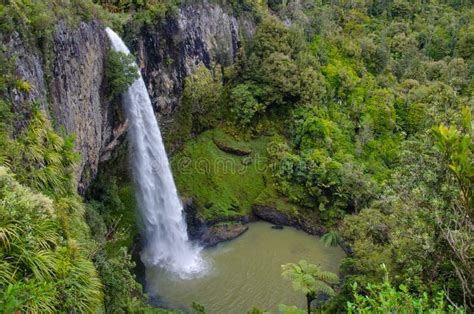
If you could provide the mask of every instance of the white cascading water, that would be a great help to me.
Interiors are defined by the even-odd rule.
[[[146,242],[140,257],[146,266],[160,266],[182,277],[186,277],[201,271],[204,265],[200,255],[201,248],[196,246],[189,242],[184,218],[182,212],[182,205],[179,198],[163,143],[159,127],[155,117],[149,96],[143,79],[141,75],[122,96],[123,103],[129,122],[129,136],[131,144],[131,156],[133,173],[136,183],[136,195],[142,221],[142,232]],[[129,50],[119,36],[108,27],[106,31],[114,50],[129,54]]]

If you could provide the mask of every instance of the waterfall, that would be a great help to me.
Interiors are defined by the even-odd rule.
[[[182,212],[182,205],[180,201],[171,171],[158,124],[155,117],[149,96],[143,78],[140,76],[121,97],[129,122],[129,136],[131,147],[131,162],[133,174],[136,184],[136,195],[142,223],[142,233],[144,237],[144,247],[140,257],[146,266],[160,266],[183,277],[199,272],[204,265],[200,255],[201,248],[193,245],[189,242],[184,218]],[[108,27],[106,31],[114,50],[130,54],[128,49],[120,37]]]

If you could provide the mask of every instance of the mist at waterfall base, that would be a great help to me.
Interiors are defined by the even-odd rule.
[[[306,305],[306,299],[304,294],[293,289],[291,281],[284,279],[281,275],[281,265],[291,262],[296,262],[302,259],[321,266],[324,270],[337,272],[342,258],[346,256],[340,247],[326,247],[319,238],[287,226],[283,230],[273,229],[271,224],[263,222],[254,222],[249,224],[249,230],[234,240],[221,243],[216,246],[204,249],[202,253],[203,257],[212,261],[212,269],[193,279],[182,279],[171,276],[159,268],[148,268],[146,272],[147,288],[148,295],[152,297],[153,304],[166,308],[179,310],[192,313],[191,306],[192,302],[197,302],[204,306],[207,314],[234,314],[251,313],[254,307],[274,313],[279,313],[278,304],[295,305],[304,309]]]
[[[136,188],[136,196],[140,213],[142,234],[144,238],[144,245],[141,254],[141,258],[146,267],[158,266],[182,278],[192,278],[206,269],[206,263],[201,257],[201,248],[191,243],[188,238],[185,221],[182,212],[182,205],[180,201],[171,171],[158,124],[151,103],[144,81],[141,75],[122,96],[122,100],[129,124],[130,155],[132,170]],[[111,43],[112,49],[126,54],[130,54],[129,50],[120,37],[108,27],[106,31]]]

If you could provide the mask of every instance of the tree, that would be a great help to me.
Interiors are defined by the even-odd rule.
[[[217,122],[220,113],[219,102],[222,89],[221,76],[221,70],[219,66],[214,67],[213,72],[201,64],[194,73],[186,78],[182,101],[182,112],[178,120],[185,123],[181,128],[190,134],[198,134],[215,126]]]
[[[282,276],[287,279],[291,280],[293,284],[293,288],[297,291],[301,291],[305,294],[307,301],[307,313],[310,314],[311,310],[311,303],[319,293],[324,293],[332,297],[335,293],[330,285],[339,282],[339,277],[335,274],[327,271],[323,271],[318,265],[310,264],[305,260],[301,260],[297,263],[289,263],[281,266],[282,268]]]
[[[464,133],[453,126],[448,127],[442,124],[438,127],[433,128],[433,134],[435,138],[435,143],[437,147],[445,156],[445,161],[448,165],[448,169],[454,176],[462,193],[461,197],[467,213],[473,220],[474,216],[474,189],[472,188],[474,180],[474,164],[472,156],[473,145],[472,136],[473,132],[472,127],[472,119],[470,109],[466,107],[462,111],[463,119]]]
[[[239,84],[232,89],[230,94],[230,98],[232,102],[232,107],[231,112],[235,114],[235,119],[241,123],[244,127],[250,125],[255,115],[264,112],[265,108],[264,104],[260,103],[255,99],[254,95],[258,93],[258,89],[256,86],[249,84]]]
[[[462,118],[461,127],[441,125],[438,127],[433,128],[433,135],[435,140],[435,144],[443,156],[443,163],[448,175],[448,182],[453,183],[458,187],[458,196],[446,210],[438,214],[436,218],[438,226],[445,240],[450,253],[448,258],[454,269],[462,290],[462,297],[464,306],[474,308],[474,293],[472,290],[472,284],[474,277],[472,255],[473,245],[472,236],[474,228],[473,220],[474,218],[474,173],[473,150],[474,146],[471,109],[467,107],[462,110],[461,116]]]

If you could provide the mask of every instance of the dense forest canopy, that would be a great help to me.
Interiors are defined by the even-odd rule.
[[[271,181],[278,193],[309,211],[317,211],[322,223],[331,230],[338,231],[344,240],[355,252],[344,261],[342,268],[347,275],[343,293],[334,299],[343,301],[351,291],[352,281],[364,285],[382,280],[384,273],[380,265],[385,264],[396,286],[403,283],[408,291],[420,295],[426,292],[434,296],[443,290],[450,302],[472,308],[472,198],[472,98],[473,76],[472,7],[466,3],[392,2],[275,1],[268,3],[275,13],[263,16],[252,42],[242,51],[235,66],[225,71],[221,105],[205,102],[216,109],[202,107],[193,114],[191,135],[211,127],[236,128],[241,137],[251,137],[272,131],[279,148],[270,150]],[[222,118],[211,122],[200,117],[220,109]],[[207,83],[209,99],[218,90]],[[194,90],[198,83],[187,81],[189,90]]]
[[[203,66],[186,79],[176,122],[165,138],[177,145],[176,157],[201,155],[200,141],[212,130],[224,133],[241,142],[258,143],[266,151],[265,186],[252,176],[240,180],[248,191],[248,206],[258,197],[270,195],[295,206],[306,217],[315,217],[328,233],[326,239],[351,251],[341,265],[342,280],[335,288],[335,297],[321,305],[324,311],[364,313],[393,311],[442,313],[448,311],[471,311],[474,307],[473,240],[474,196],[473,143],[474,69],[474,8],[471,1],[376,1],[370,0],[342,1],[302,0],[222,1],[234,14],[251,16],[258,24],[253,38],[241,47],[234,64],[226,68],[216,63],[209,69]],[[72,25],[82,20],[97,19],[130,37],[141,29],[165,21],[188,1],[45,1],[11,0],[0,6],[0,118],[0,310],[35,312],[145,311],[148,306],[133,273],[134,264],[128,251],[131,239],[123,225],[132,222],[119,218],[130,197],[114,180],[99,179],[94,182],[85,201],[76,193],[74,167],[78,160],[72,135],[65,136],[52,126],[51,117],[36,104],[28,104],[22,112],[14,112],[12,105],[12,92],[29,93],[29,82],[16,78],[14,62],[5,55],[4,41],[15,32],[41,52],[47,70],[51,61],[51,38],[55,22],[66,20]],[[118,95],[137,77],[125,56],[109,53],[107,74],[111,83],[109,98],[118,103]],[[190,193],[201,188],[199,176],[182,176],[177,170],[176,179],[179,187]],[[225,210],[213,212],[204,206],[209,191],[197,191],[203,216],[212,218],[228,214]],[[20,133],[15,128],[22,119],[29,121]],[[282,306],[284,312],[297,313],[295,308]],[[266,135],[271,141],[251,142]]]

